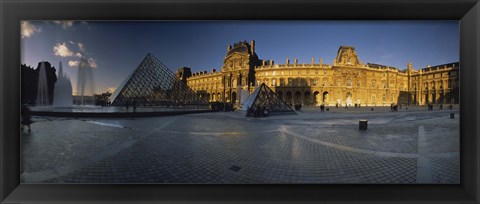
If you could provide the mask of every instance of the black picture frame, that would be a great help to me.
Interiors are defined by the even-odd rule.
[[[0,5],[1,47],[0,91],[0,148],[1,152],[0,165],[0,202],[5,203],[52,203],[56,202],[99,203],[136,203],[159,202],[210,203],[216,202],[255,203],[392,203],[478,203],[480,199],[479,176],[479,106],[480,6],[477,0],[393,0],[389,1],[375,0],[273,1],[275,0],[247,1],[231,0],[227,1],[213,0],[148,1],[94,0],[83,1],[77,0],[1,0]],[[20,106],[20,20],[156,20],[224,20],[228,19],[265,20],[460,20],[460,67],[461,184],[457,185],[283,185],[240,185],[122,184],[20,184],[20,138],[19,134]]]

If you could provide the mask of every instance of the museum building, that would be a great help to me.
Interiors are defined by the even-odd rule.
[[[395,67],[371,63],[365,63],[359,60],[354,47],[348,46],[340,46],[333,64],[325,64],[321,58],[317,62],[312,58],[309,64],[300,64],[296,58],[292,62],[287,58],[285,64],[275,64],[273,60],[260,60],[255,51],[255,41],[242,41],[229,46],[220,71],[214,69],[209,73],[205,71],[192,73],[189,67],[180,67],[175,74],[182,80],[202,98],[211,102],[220,101],[231,103],[238,105],[257,87],[263,83],[270,87],[279,97],[289,104],[316,105],[324,104],[329,106],[336,105],[387,106],[394,104],[414,105],[437,104],[459,104],[459,63],[457,62],[418,69],[414,69],[412,63],[408,63],[406,69],[401,70]]]

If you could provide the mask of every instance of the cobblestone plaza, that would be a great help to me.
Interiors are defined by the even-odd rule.
[[[325,113],[316,108],[305,108],[296,115],[284,115],[261,118],[244,117],[245,112],[228,112],[206,113],[174,116],[118,119],[33,117],[32,133],[22,132],[22,168],[21,177],[23,183],[227,183],[365,183],[372,184],[383,183],[406,184],[423,183],[456,184],[460,183],[460,160],[459,156],[460,118],[458,109],[427,111],[425,107],[412,107],[389,113],[388,108],[378,107],[373,111],[368,107],[356,108],[332,108]],[[368,128],[365,132],[358,129],[360,119],[368,119]],[[456,118],[450,119],[450,113],[454,113]]]

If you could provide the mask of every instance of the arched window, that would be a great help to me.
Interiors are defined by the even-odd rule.
[[[346,86],[349,87],[353,86],[352,85],[352,82],[351,78],[348,78],[346,82]]]
[[[360,87],[361,85],[361,84],[360,80],[357,80],[357,87]]]
[[[276,86],[276,79],[272,79],[272,85],[270,86]]]
[[[386,100],[386,94],[383,94],[382,97],[382,101],[385,102]]]

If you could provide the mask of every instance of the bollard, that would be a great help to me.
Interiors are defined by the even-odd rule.
[[[326,108],[326,111],[329,111],[329,108]]]
[[[454,113],[450,113],[450,119],[454,119]]]
[[[359,130],[367,130],[368,125],[368,121],[366,120],[360,120],[359,123]]]

